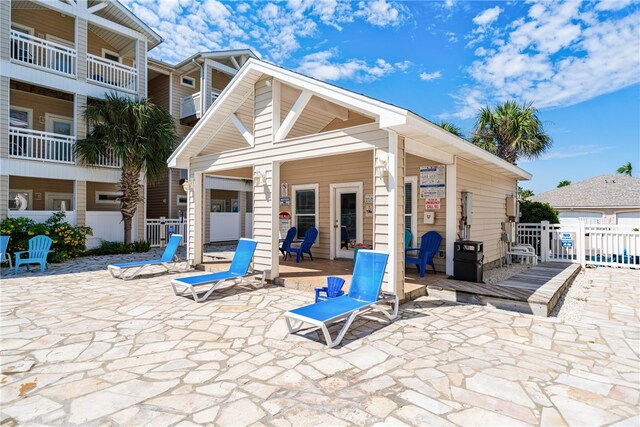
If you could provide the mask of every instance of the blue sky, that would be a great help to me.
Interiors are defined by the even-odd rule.
[[[640,175],[640,2],[627,0],[526,2],[458,1],[396,2],[388,0],[341,2],[330,0],[293,0],[286,2],[222,2],[215,0],[123,0],[125,4],[166,40],[150,56],[175,63],[198,51],[248,47],[263,59],[409,109],[432,121],[449,120],[470,132],[478,108],[509,99],[533,102],[555,144],[542,158],[532,161],[522,160],[518,164],[534,174],[533,181],[521,184],[539,193],[555,187],[563,179],[578,181],[593,176],[613,172],[629,160]]]

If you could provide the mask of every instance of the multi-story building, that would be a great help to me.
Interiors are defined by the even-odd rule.
[[[176,147],[190,131],[248,58],[256,56],[248,49],[196,54],[175,65],[148,58],[147,52],[162,42],[161,37],[117,1],[14,0],[0,2],[0,219],[10,216],[26,216],[42,222],[55,211],[65,210],[69,223],[92,226],[95,244],[99,239],[122,240],[123,236],[116,183],[120,180],[120,161],[116,158],[104,158],[94,167],[79,166],[74,155],[74,143],[88,133],[83,113],[87,104],[104,98],[107,93],[114,92],[122,96],[148,96],[155,103],[169,110],[174,118],[179,136]],[[132,239],[149,238],[145,225],[146,218],[180,218],[186,208],[186,194],[181,185],[187,171],[175,169],[156,182],[145,185],[145,203],[139,204]],[[243,180],[213,179],[209,181],[210,207],[213,213],[228,214],[215,220],[227,221],[215,229],[224,232],[212,240],[226,240],[251,233],[245,224],[245,212],[251,208],[246,196],[252,185]]]

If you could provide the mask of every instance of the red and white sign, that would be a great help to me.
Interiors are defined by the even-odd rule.
[[[440,209],[441,207],[441,199],[439,198],[428,198],[426,199],[425,200],[425,209],[430,210],[436,209]]]

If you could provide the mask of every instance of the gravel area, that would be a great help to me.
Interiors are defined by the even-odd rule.
[[[592,280],[587,278],[585,272],[581,271],[565,289],[549,317],[556,317],[559,319],[567,321],[579,321],[583,312],[585,303],[591,287]]]
[[[499,283],[505,280],[514,275],[524,271],[532,266],[529,264],[513,264],[508,266],[484,271],[483,278],[485,284],[494,285]]]

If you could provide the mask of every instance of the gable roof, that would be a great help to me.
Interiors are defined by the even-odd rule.
[[[218,113],[228,115],[241,105],[233,105],[235,99],[245,100],[249,91],[253,91],[254,84],[266,74],[297,89],[306,90],[323,99],[375,117],[380,128],[387,129],[409,138],[437,140],[439,149],[481,165],[497,168],[503,173],[517,179],[526,180],[531,179],[530,173],[443,129],[439,126],[406,109],[360,94],[255,58],[250,58],[235,76],[230,83],[170,157],[168,163],[170,167],[187,167],[189,158],[198,155],[198,149],[209,140],[209,136]]]
[[[640,207],[640,179],[633,177],[617,174],[610,174],[598,176],[563,187],[554,189],[529,198],[532,201],[548,203],[555,208],[593,208],[622,207]]]

